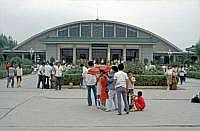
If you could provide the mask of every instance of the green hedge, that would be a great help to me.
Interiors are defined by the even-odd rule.
[[[135,75],[136,81],[135,85],[138,86],[165,86],[167,85],[167,81],[165,75]]]
[[[68,82],[73,82],[74,85],[80,85],[81,76],[83,75],[79,74],[64,74],[63,81],[64,85],[68,85],[70,83]]]
[[[138,86],[165,86],[167,85],[166,78],[164,75],[136,75],[135,78],[136,76],[136,81],[135,85]],[[67,85],[70,83],[68,82],[73,82],[74,85],[78,85],[80,84],[81,74],[65,74],[63,80],[64,84]]]
[[[0,79],[5,77],[5,70],[0,70]]]
[[[200,72],[194,71],[190,71],[187,73],[188,77],[193,78],[200,79]]]

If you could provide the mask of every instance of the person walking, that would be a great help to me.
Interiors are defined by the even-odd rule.
[[[7,89],[10,81],[9,76],[9,69],[11,65],[9,62],[6,62],[5,69],[6,69],[6,73],[7,83]]]
[[[48,89],[49,89],[49,82],[52,70],[52,67],[48,64],[50,63],[46,62],[45,69],[45,74],[44,72],[45,76],[45,88]]]
[[[54,66],[55,71],[56,83],[56,90],[61,90],[62,86],[61,80],[62,82],[63,70],[64,72],[63,67],[59,61],[57,64],[57,65]]]
[[[115,88],[117,93],[118,107],[118,114],[116,115],[120,115],[122,114],[121,97],[122,96],[125,107],[125,110],[126,114],[129,114],[129,108],[127,99],[128,83],[128,78],[127,73],[123,72],[124,67],[123,63],[120,63],[118,66],[118,70],[119,70],[118,72],[114,74],[114,80],[113,85]]]
[[[183,66],[181,66],[178,72],[178,77],[179,75],[181,86],[183,84],[185,77],[185,71]]]
[[[42,89],[44,89],[45,80],[44,76],[45,70],[45,64],[43,61],[42,65],[39,66],[38,73],[38,81],[37,88],[40,88],[40,84],[42,81]]]
[[[19,64],[16,69],[16,73],[17,85],[18,88],[21,87],[22,78],[23,72],[21,65]]]
[[[15,73],[15,69],[11,63],[11,66],[9,67],[8,74],[8,79],[7,88],[9,88],[9,85],[11,81],[11,87],[14,88],[14,79]]]
[[[99,79],[101,86],[100,90],[101,88],[100,98],[101,104],[101,108],[102,110],[106,110],[106,101],[108,98],[108,86],[107,88],[108,84],[108,77],[104,70],[102,69],[100,69],[100,74]]]
[[[92,90],[94,95],[95,103],[96,107],[97,105],[97,95],[96,82],[97,82],[96,78],[96,74],[97,73],[93,72],[94,68],[94,64],[93,61],[89,61],[88,64],[89,67],[87,72],[86,79],[86,84],[88,93],[87,98],[88,102],[88,106],[92,106],[91,92],[91,88]]]
[[[48,64],[50,65],[52,69],[51,72],[51,80],[50,78],[51,84],[51,89],[55,89],[56,87],[56,83],[55,70],[53,63]]]

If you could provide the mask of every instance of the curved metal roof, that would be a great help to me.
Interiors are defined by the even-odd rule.
[[[28,42],[40,36],[41,35],[48,33],[48,32],[56,30],[60,28],[64,28],[63,27],[75,24],[86,23],[96,23],[94,22],[103,23],[109,23],[123,25],[134,28],[140,31],[142,31],[155,37],[167,44],[173,47],[177,50],[181,52],[183,51],[176,46],[167,40],[161,37],[160,36],[153,33],[149,31],[139,27],[129,24],[121,22],[116,21],[104,20],[83,20],[81,21],[76,21],[60,25],[56,26],[52,28],[50,28],[34,35],[31,37],[25,40],[15,47],[12,49],[16,49],[22,46]]]

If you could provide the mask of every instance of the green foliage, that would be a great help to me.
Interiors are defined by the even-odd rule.
[[[11,49],[17,45],[17,41],[16,40],[12,40],[14,39],[10,36],[7,37],[6,35],[2,34],[0,36],[0,49]]]
[[[50,57],[50,63],[54,63],[55,62],[55,58],[54,57]]]
[[[135,75],[136,81],[135,85],[138,86],[166,86],[167,84],[166,78],[165,75]]]
[[[4,64],[4,59],[3,55],[0,55],[0,66],[1,68]]]
[[[200,39],[196,44],[195,46],[196,50],[196,54],[200,57]]]
[[[23,59],[22,62],[22,66],[25,65],[32,65],[34,63],[29,59]]]
[[[22,59],[19,57],[13,57],[10,59],[10,63],[13,65],[17,65],[22,63]]]
[[[126,63],[125,66],[124,72],[125,71],[126,72],[130,71],[134,73],[132,74],[143,75],[163,75],[164,74],[163,70],[161,66],[156,66],[156,67],[155,71],[154,69],[148,70],[150,71],[146,70],[145,69],[145,65],[141,63],[135,64],[130,63]]]
[[[83,75],[79,74],[64,74],[63,81],[65,86],[66,85],[67,85],[71,82],[75,85],[80,85],[81,80],[81,76]]]
[[[190,71],[187,73],[188,77],[193,78],[200,79],[200,71],[198,72],[194,71]]]
[[[164,75],[135,75],[136,81],[135,85],[138,86],[165,86],[167,85],[166,78]],[[65,81],[63,81],[66,86],[67,84],[68,86],[69,82],[73,82],[74,85],[79,85],[81,80],[81,74],[64,74],[64,78],[62,79]]]
[[[143,68],[146,66],[140,63],[138,64],[127,63],[126,62],[124,71],[126,72],[130,71],[134,73],[132,74],[143,74],[143,73],[145,69]]]
[[[5,70],[0,70],[0,79],[5,77],[6,73],[5,75]]]
[[[65,74],[81,74],[82,73],[82,69],[80,68],[72,68],[72,69],[65,71],[64,75]]]

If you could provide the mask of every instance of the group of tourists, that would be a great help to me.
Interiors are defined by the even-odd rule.
[[[39,64],[38,73],[38,79],[37,88],[46,89],[50,89],[50,88],[52,89],[61,90],[62,84],[62,80],[61,82],[62,78],[64,69],[60,62],[56,62],[55,64],[50,63],[50,65],[47,61],[46,63],[43,62],[40,66]],[[41,84],[42,82],[42,86],[40,86]]]
[[[14,88],[15,81],[15,77],[16,75],[17,84],[17,88],[20,88],[21,86],[23,71],[21,66],[19,63],[17,66],[13,66],[15,65],[9,63],[8,61],[5,66],[6,70],[7,84],[7,88],[11,87]]]
[[[105,68],[99,68],[99,73],[97,70],[94,66],[94,65],[93,61],[89,61],[88,64],[88,69],[83,65],[80,66],[83,67],[83,71],[82,75],[83,77],[83,82],[86,86],[88,95],[87,96],[88,106],[92,106],[92,102],[91,91],[92,89],[94,96],[94,102],[98,109],[101,109],[107,112],[114,110],[118,111],[118,115],[121,115],[123,109],[128,115],[130,111],[140,111],[144,109],[145,107],[145,102],[141,91],[138,92],[138,95],[134,95],[134,88],[135,78],[131,72],[128,72],[128,74],[123,71],[124,67],[122,63],[117,66],[112,66],[110,71]],[[123,99],[124,107],[122,110],[122,100]]]
[[[180,84],[182,85],[186,80],[186,77],[187,73],[185,67],[183,66],[177,67],[179,66],[168,66],[167,70],[166,68],[166,74],[165,72],[167,79],[167,83],[168,89],[172,90],[176,90],[177,88],[178,81],[180,80]]]

